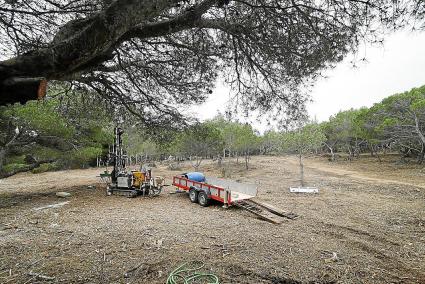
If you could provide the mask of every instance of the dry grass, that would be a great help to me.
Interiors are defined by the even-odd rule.
[[[117,196],[107,197],[96,176],[100,170],[94,169],[40,174],[23,174],[0,181],[0,283],[46,283],[36,273],[54,278],[53,283],[165,283],[167,275],[173,268],[186,261],[199,260],[218,275],[223,283],[425,283],[425,189],[407,184],[416,182],[414,176],[399,180],[403,170],[377,170],[377,176],[356,162],[346,165],[342,163],[330,164],[323,160],[311,159],[307,161],[306,177],[308,184],[320,187],[319,195],[289,194],[288,187],[298,183],[298,168],[292,158],[274,157],[254,157],[250,171],[243,170],[244,164],[231,163],[233,180],[259,183],[259,199],[300,215],[298,219],[275,225],[256,219],[248,213],[234,208],[226,210],[218,206],[203,208],[190,202],[184,194],[163,194],[158,197],[129,199]],[[60,208],[36,211],[32,208],[63,201],[55,196],[55,192],[64,190],[73,193],[69,203]],[[219,176],[222,172],[210,161],[202,166],[207,175]],[[168,171],[165,166],[154,169],[154,175],[165,175],[168,181],[176,171]],[[96,184],[96,189],[86,188],[90,184]],[[405,183],[387,182],[393,180]],[[124,277],[125,273],[135,268]]]

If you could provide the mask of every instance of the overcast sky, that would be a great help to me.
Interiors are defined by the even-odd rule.
[[[338,111],[365,106],[369,107],[375,103],[392,94],[402,92],[425,84],[425,32],[419,33],[399,32],[386,37],[383,47],[361,47],[358,58],[366,56],[367,63],[360,63],[356,69],[350,64],[351,56],[342,62],[334,69],[326,72],[328,78],[319,80],[312,90],[311,95],[313,102],[308,104],[308,111],[311,117],[315,117],[320,121],[326,120]],[[201,121],[215,116],[219,110],[224,111],[229,94],[228,88],[218,85],[206,103],[194,109]],[[253,124],[259,130],[264,131],[266,125],[257,122]]]

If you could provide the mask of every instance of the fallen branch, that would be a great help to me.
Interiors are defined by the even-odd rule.
[[[124,273],[124,278],[129,278],[131,273],[135,271],[141,267],[142,266],[146,264],[146,263],[143,262],[138,265],[128,270]]]
[[[44,275],[30,271],[28,274],[30,276],[36,277],[37,279],[42,280],[48,281],[52,281],[56,278],[54,277],[52,277]]]
[[[57,204],[51,204],[49,205],[36,208],[33,209],[37,211],[39,211],[40,210],[52,208],[58,208],[63,206],[69,203],[69,201],[64,201],[66,202],[55,203]]]

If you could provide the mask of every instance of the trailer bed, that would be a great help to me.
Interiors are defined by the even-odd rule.
[[[228,200],[228,204],[242,200],[251,199],[257,195],[257,189],[255,185],[245,184],[235,182],[227,180],[214,178],[209,178],[204,182],[200,182],[191,180],[181,176],[173,176],[173,185],[180,189],[188,191],[192,188],[195,188],[209,192],[209,197],[214,200],[224,203],[224,198],[226,191],[229,192]]]
[[[231,198],[232,202],[235,202],[241,200],[245,200],[250,199],[256,197],[254,196],[238,192],[231,191]]]
[[[224,198],[227,191],[227,204],[236,206],[240,208],[248,211],[257,216],[257,217],[275,224],[281,224],[285,219],[283,218],[292,219],[298,216],[292,213],[285,212],[269,204],[251,199],[257,196],[257,186],[250,184],[240,183],[228,180],[213,178],[209,178],[202,182],[191,180],[183,176],[173,176],[173,185],[180,189],[187,191],[189,191],[194,188],[197,191],[202,191],[206,192],[209,198],[224,203],[226,202]],[[191,199],[193,203],[197,201]]]

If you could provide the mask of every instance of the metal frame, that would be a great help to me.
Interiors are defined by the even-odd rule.
[[[205,183],[190,180],[184,177],[174,176],[173,179],[173,185],[184,190],[189,191],[192,187],[195,188],[200,191],[204,191],[207,193],[208,197],[214,200],[224,203],[224,197],[226,193],[226,189]],[[230,192],[228,195],[228,203],[231,204],[232,202]],[[217,194],[213,194],[216,190]],[[210,190],[213,189],[213,191]]]

